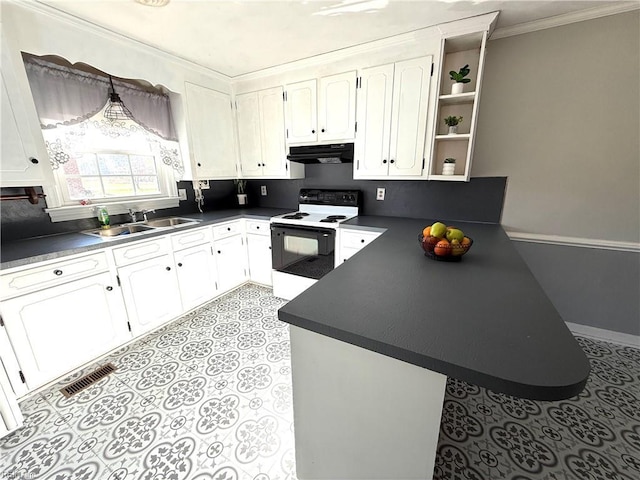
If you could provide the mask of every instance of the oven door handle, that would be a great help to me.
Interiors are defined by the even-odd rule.
[[[291,231],[304,231],[316,233],[321,233],[324,237],[332,236],[336,233],[334,229],[325,229],[316,227],[300,226],[294,226],[286,224],[280,224],[274,223],[270,225],[272,231],[278,230]]]

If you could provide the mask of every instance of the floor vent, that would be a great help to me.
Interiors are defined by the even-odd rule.
[[[69,398],[92,385],[113,372],[118,368],[111,363],[102,366],[93,372],[81,378],[69,385],[59,391],[63,394],[65,398]]]

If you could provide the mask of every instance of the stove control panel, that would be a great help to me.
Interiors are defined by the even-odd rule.
[[[332,206],[345,206],[360,207],[361,191],[359,190],[345,190],[323,189],[301,189],[299,193],[299,204],[329,205]]]

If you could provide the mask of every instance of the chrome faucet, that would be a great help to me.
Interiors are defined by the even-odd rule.
[[[150,213],[155,213],[155,209],[145,209],[138,212],[143,215],[143,221],[146,222],[148,221],[147,214]],[[136,223],[138,221],[137,216],[137,212],[129,207],[128,211],[132,221],[132,223]]]

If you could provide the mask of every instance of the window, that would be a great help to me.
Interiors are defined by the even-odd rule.
[[[40,119],[43,136],[58,189],[47,192],[48,211],[53,221],[94,216],[93,209],[86,204],[106,204],[111,214],[125,213],[128,208],[165,208],[178,205],[176,181],[185,173],[172,123],[168,96],[162,92],[154,91],[114,79],[112,87],[110,77],[64,65],[62,58],[53,63],[47,59],[25,55],[25,66]],[[110,119],[105,117],[104,112],[110,104],[110,93],[115,90],[132,113],[133,119]]]

